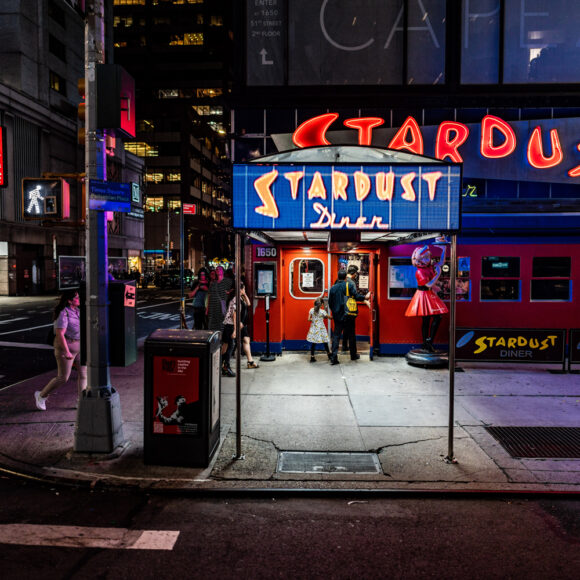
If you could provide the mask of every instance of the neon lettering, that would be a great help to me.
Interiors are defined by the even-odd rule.
[[[505,348],[506,344],[505,337],[499,337],[496,344],[497,347],[504,346]]]
[[[372,141],[372,129],[383,124],[384,120],[378,117],[367,117],[365,118],[354,118],[345,120],[344,125],[350,128],[354,128],[358,129],[358,139],[359,145],[370,146]]]
[[[479,347],[477,350],[474,350],[474,354],[478,354],[486,350],[487,346],[485,342],[486,341],[486,337],[484,336],[480,337],[475,340],[475,344]]]
[[[415,171],[410,173],[406,174],[401,178],[401,185],[403,186],[404,192],[401,197],[408,201],[414,202],[416,199],[416,195],[412,183],[416,175]]]
[[[517,343],[517,339],[513,337],[509,337],[507,341],[507,347],[510,348],[515,348]]]
[[[436,188],[438,180],[442,177],[442,172],[436,172],[424,173],[421,178],[427,181],[428,187],[428,192],[429,198],[432,202],[435,197]]]
[[[326,133],[331,124],[339,117],[339,113],[328,113],[310,119],[302,123],[296,130],[293,135],[292,140],[295,145],[300,148],[323,145],[329,145],[330,143],[326,138]]]
[[[315,172],[312,180],[310,188],[308,190],[308,199],[318,198],[325,199],[327,198],[327,194],[326,190],[322,176],[319,172]]]
[[[278,171],[274,169],[260,177],[254,182],[254,186],[259,197],[263,204],[262,206],[255,208],[255,212],[268,217],[277,218],[279,217],[279,211],[273,195],[270,188],[273,183],[276,179],[278,175]]]
[[[481,125],[481,154],[487,158],[494,159],[506,157],[512,153],[516,147],[516,136],[510,125],[501,119],[492,115],[488,115],[483,118]],[[504,138],[504,142],[499,145],[494,145],[493,140],[494,130],[500,131]]]
[[[393,171],[387,173],[383,172],[378,172],[375,179],[376,189],[376,194],[378,199],[382,201],[391,201],[393,196],[394,190],[395,175]]]
[[[317,222],[309,224],[312,229],[340,229],[344,228],[349,229],[371,229],[375,228],[384,229],[389,229],[389,224],[383,224],[381,216],[373,216],[370,223],[367,223],[367,216],[359,216],[353,224],[348,216],[344,216],[337,222],[336,214],[319,202],[315,202],[312,207],[320,216]]]
[[[544,156],[541,135],[541,127],[536,127],[532,133],[528,143],[527,156],[529,163],[536,168],[541,169],[553,167],[562,162],[563,158],[563,154],[559,139],[558,132],[555,128],[550,131],[550,138],[552,153],[550,157]]]
[[[441,123],[438,129],[435,146],[435,158],[443,160],[448,156],[454,163],[460,163],[464,160],[457,150],[467,139],[469,135],[469,130],[467,126],[461,123],[447,121]],[[449,137],[454,132],[454,138]]]
[[[356,200],[360,202],[366,198],[370,192],[371,188],[371,181],[369,176],[361,171],[356,171],[354,175],[355,190]]]
[[[349,181],[348,177],[345,173],[337,171],[333,171],[332,178],[332,194],[334,199],[342,199],[346,201],[348,198],[346,190]]]
[[[568,171],[568,175],[571,177],[580,177],[580,165],[579,165],[574,168]],[[580,143],[579,144],[578,143],[576,147],[580,152]]]
[[[393,138],[389,144],[388,148],[399,150],[405,149],[413,153],[421,155],[423,154],[423,139],[421,131],[417,122],[411,115],[405,121]],[[407,142],[407,133],[410,133],[410,140]]]
[[[295,172],[290,172],[283,175],[290,183],[291,189],[291,195],[293,200],[297,199],[299,183],[304,176],[304,171],[299,171]]]

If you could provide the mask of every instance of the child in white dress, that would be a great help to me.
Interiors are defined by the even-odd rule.
[[[314,303],[314,307],[309,310],[308,319],[311,324],[306,339],[311,345],[310,351],[311,353],[310,362],[316,362],[316,359],[314,355],[317,343],[323,345],[329,359],[331,358],[328,342],[329,340],[327,330],[324,323],[324,320],[331,317],[322,307],[322,298],[317,298]]]

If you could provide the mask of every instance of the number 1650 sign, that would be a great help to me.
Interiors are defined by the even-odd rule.
[[[257,246],[256,249],[256,257],[260,257],[275,258],[277,254],[277,249],[274,247],[261,246]]]

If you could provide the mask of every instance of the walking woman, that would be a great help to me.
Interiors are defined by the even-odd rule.
[[[68,381],[73,366],[76,362],[79,395],[85,390],[87,382],[87,375],[86,366],[80,366],[81,337],[80,332],[80,313],[79,309],[80,301],[77,290],[65,290],[61,296],[59,302],[55,308],[53,317],[55,338],[54,343],[54,354],[57,364],[57,375],[40,391],[35,392],[35,403],[38,410],[46,411],[46,400],[51,393]]]

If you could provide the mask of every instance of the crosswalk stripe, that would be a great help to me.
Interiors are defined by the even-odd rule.
[[[179,531],[148,530],[131,530],[123,528],[107,528],[72,526],[35,525],[31,524],[6,524],[0,526],[0,544],[87,548],[119,549],[162,550],[172,550],[180,533]]]

